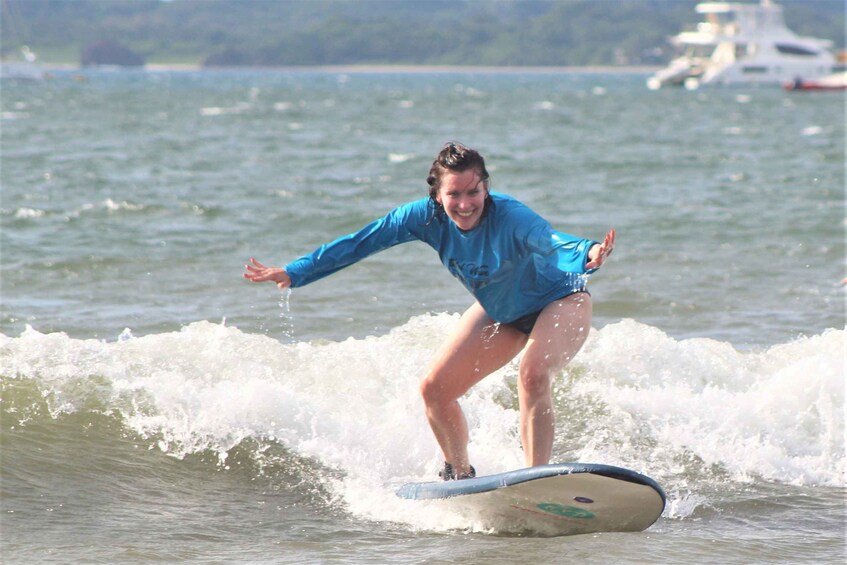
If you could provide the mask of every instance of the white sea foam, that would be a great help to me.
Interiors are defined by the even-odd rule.
[[[400,163],[405,162],[415,157],[415,154],[411,153],[389,153],[388,160],[393,163]]]
[[[115,201],[110,198],[108,198],[100,204],[109,212],[126,211],[134,211],[143,210],[145,207],[141,204],[136,204],[125,201]]]
[[[445,505],[417,505],[414,512],[392,493],[404,481],[433,479],[441,458],[425,420],[417,386],[431,356],[456,316],[419,316],[383,336],[337,342],[285,343],[222,325],[199,321],[176,332],[135,337],[128,329],[112,342],[73,339],[61,333],[43,334],[29,328],[19,337],[0,336],[0,353],[4,377],[36,379],[54,415],[86,409],[93,402],[121,415],[125,425],[163,451],[177,457],[212,449],[225,467],[230,450],[245,439],[276,443],[331,470],[330,487],[354,514],[370,519],[400,521],[425,529],[467,527],[467,518],[457,511],[445,516]],[[558,384],[559,433],[570,439],[558,458],[625,466],[655,477],[669,492],[668,516],[683,518],[709,503],[708,496],[699,492],[722,482],[760,480],[795,484],[842,485],[844,474],[844,330],[835,330],[758,352],[739,352],[727,343],[704,339],[677,341],[655,328],[627,320],[596,330]],[[522,467],[513,390],[516,367],[513,363],[479,385],[463,401],[472,437],[470,452],[475,466],[486,474]]]
[[[657,446],[654,456],[666,459],[665,469],[672,471],[671,458],[687,451],[708,466],[718,465],[738,481],[756,477],[787,483],[841,485],[844,477],[844,369],[845,331],[834,330],[755,353],[741,353],[727,343],[706,339],[675,341],[658,330],[629,320],[605,327],[584,351],[589,374],[573,384],[576,392],[602,398],[609,411],[609,421],[599,425],[614,437],[627,432],[615,426],[615,421],[632,422],[650,434]],[[618,436],[617,449],[614,442],[598,445],[589,438],[580,454],[582,458],[605,458],[626,457],[627,438]]]
[[[30,208],[18,208],[15,212],[14,217],[20,219],[28,219],[37,218],[45,216],[46,212],[42,210]]]
[[[200,115],[206,117],[210,117],[226,115],[241,114],[251,110],[251,105],[245,102],[240,102],[233,106],[224,107],[216,106],[204,107],[200,109]]]

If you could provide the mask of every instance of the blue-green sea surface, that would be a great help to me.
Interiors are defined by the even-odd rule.
[[[648,91],[640,74],[288,71],[61,73],[40,83],[2,83],[0,151],[0,394],[2,437],[0,531],[3,563],[59,562],[464,563],[841,563],[845,554],[845,260],[845,101],[843,93],[790,93],[777,88]],[[497,529],[453,504],[401,502],[393,492],[403,482],[435,479],[441,461],[417,391],[429,361],[471,299],[424,244],[401,245],[290,294],[240,278],[249,257],[279,266],[425,193],[429,163],[447,140],[459,140],[482,151],[495,189],[519,198],[567,233],[598,239],[612,226],[619,235],[614,256],[590,281],[595,316],[590,340],[556,382],[557,435],[553,460],[620,465],[654,477],[669,494],[663,517],[646,532],[541,539]],[[470,426],[472,463],[483,475],[521,467],[514,363],[477,385],[462,401]]]

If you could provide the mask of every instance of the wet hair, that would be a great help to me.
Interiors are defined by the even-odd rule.
[[[488,189],[489,177],[484,160],[480,153],[457,142],[448,142],[442,148],[433,162],[427,177],[427,183],[429,187],[429,196],[435,208],[435,213],[433,217],[443,217],[444,213],[443,207],[436,199],[443,177],[447,172],[460,173],[472,169],[476,170],[486,189]]]

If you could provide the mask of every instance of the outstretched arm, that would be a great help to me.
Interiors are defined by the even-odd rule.
[[[272,281],[281,289],[289,288],[291,285],[291,279],[284,269],[265,266],[254,258],[251,258],[249,264],[245,265],[246,271],[243,275],[243,277],[253,282],[259,282]]]
[[[615,235],[615,231],[613,227],[606,235],[602,243],[593,245],[588,252],[588,261],[586,264],[586,269],[594,269],[598,268],[603,264],[614,249]]]

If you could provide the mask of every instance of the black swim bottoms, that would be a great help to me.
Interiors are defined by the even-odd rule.
[[[542,310],[540,310],[521,317],[511,322],[503,324],[512,327],[527,335],[531,334],[531,332]]]
[[[543,309],[538,311],[525,315],[511,322],[505,323],[502,325],[508,325],[527,335],[530,335],[533,329],[535,324]],[[555,300],[560,300],[566,298],[566,297],[580,292],[584,292],[590,295],[590,293],[586,290],[578,290],[578,291],[568,294]]]

